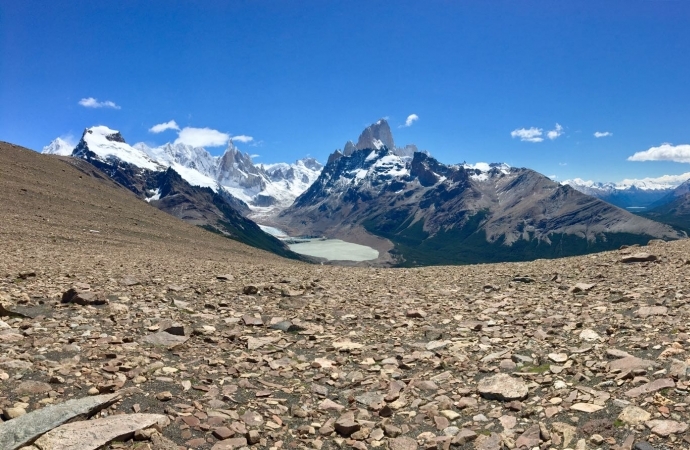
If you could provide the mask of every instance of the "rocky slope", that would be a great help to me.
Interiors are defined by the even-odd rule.
[[[375,148],[353,150],[349,157],[338,151],[332,155],[317,181],[276,219],[279,225],[297,235],[324,235],[336,237],[360,229],[393,242],[396,246],[392,252],[398,263],[407,265],[491,262],[566,256],[616,248],[624,244],[644,243],[651,238],[676,239],[686,236],[666,226],[637,216],[566,186],[562,186],[531,170],[512,168],[501,164],[443,165],[427,154],[415,152],[412,160],[382,146]],[[366,130],[364,134],[376,145],[381,139]]]
[[[148,169],[155,167],[172,168],[193,186],[208,187],[217,192],[224,190],[245,204],[246,213],[251,215],[253,209],[259,210],[261,214],[267,214],[266,209],[279,210],[290,205],[319,175],[322,165],[312,158],[307,158],[297,161],[293,164],[255,165],[249,155],[237,149],[232,140],[222,156],[212,156],[206,149],[178,143],[168,143],[158,147],[151,147],[141,142],[129,147],[123,140],[120,146],[100,141],[103,157],[114,156],[137,167]],[[58,138],[43,149],[43,153],[70,156],[75,149],[63,140]],[[117,131],[100,126],[86,129],[97,136],[104,133],[114,135]]]
[[[81,449],[198,450],[307,448],[470,449],[684,449],[690,445],[688,427],[690,396],[690,284],[688,276],[690,241],[653,242],[648,246],[558,260],[413,269],[383,269],[316,266],[282,259],[190,226],[139,201],[108,179],[91,177],[52,158],[31,159],[23,151],[1,144],[0,149],[0,189],[3,193],[0,223],[0,441],[8,450],[34,442],[28,449],[65,448],[78,442]]]
[[[671,225],[679,229],[690,233],[690,179],[679,186],[660,200],[651,205],[649,209],[640,213],[642,216]]]

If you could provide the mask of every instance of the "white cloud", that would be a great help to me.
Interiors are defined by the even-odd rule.
[[[640,179],[624,179],[618,184],[623,185],[638,185],[642,184],[653,185],[666,185],[670,187],[674,187],[681,184],[689,179],[690,179],[690,172],[689,172],[678,175],[664,175],[657,177],[648,177]]]
[[[553,180],[559,179],[558,178],[558,176],[556,175],[550,175],[547,177]]]
[[[560,163],[559,162],[559,166],[567,166],[568,163],[564,162]]]
[[[547,132],[547,136],[550,140],[554,140],[563,134],[563,128],[560,124],[556,123],[554,130],[551,130]]]
[[[113,102],[108,100],[100,102],[96,99],[92,97],[87,98],[83,98],[77,103],[80,105],[89,108],[105,108],[120,109],[122,108]]]
[[[596,131],[593,135],[597,138],[608,137],[613,135],[613,133],[606,131],[607,132],[602,132]]]
[[[180,129],[178,125],[175,121],[176,120],[170,120],[169,122],[157,124],[150,128],[148,131],[152,133],[160,133],[167,130],[171,129],[180,131]]]
[[[250,136],[244,135],[238,135],[236,136],[232,136],[231,139],[234,142],[248,143],[254,140],[254,138]]]
[[[646,151],[638,152],[627,158],[630,161],[671,161],[685,163],[690,163],[690,145],[686,144],[675,146],[669,143],[665,143],[657,147],[652,147]]]
[[[251,157],[249,158],[255,159],[260,157],[260,154],[253,154],[249,156]]]
[[[530,142],[542,142],[543,129],[534,127],[528,129],[524,128],[516,129],[511,132],[511,138],[520,138],[521,141]]]
[[[404,127],[410,127],[413,123],[419,119],[419,116],[416,114],[410,114],[407,118],[405,122]]]
[[[175,144],[180,143],[197,147],[213,147],[225,145],[230,139],[230,135],[210,128],[201,128],[185,127],[179,131],[178,137],[175,141]]]

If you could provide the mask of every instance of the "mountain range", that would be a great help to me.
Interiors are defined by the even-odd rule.
[[[129,146],[119,132],[104,126],[96,126],[85,130],[79,142],[70,154],[72,160],[88,162],[90,166],[76,165],[79,170],[87,170],[92,166],[155,207],[190,223],[222,235],[288,258],[306,259],[290,251],[284,243],[262,231],[256,223],[244,215],[250,211],[248,205],[228,192],[226,188],[201,171],[216,171],[227,178],[228,171],[223,169],[225,164],[239,152],[231,146],[221,158],[213,158],[204,150],[187,146],[169,145],[154,149],[141,145]],[[61,141],[55,141],[43,151],[61,156],[69,153]]]
[[[573,255],[619,247],[625,244],[644,243],[653,238],[678,239],[686,236],[668,226],[635,215],[596,198],[584,194],[566,185],[561,185],[530,169],[510,167],[504,164],[444,165],[425,153],[414,152],[412,157],[402,155],[394,146],[387,121],[382,120],[364,130],[356,146],[332,154],[318,179],[276,218],[276,223],[293,233],[351,237],[367,233],[392,243],[391,254],[396,264],[407,265],[508,261]]]
[[[650,207],[658,206],[659,202],[665,202],[665,197],[682,183],[690,178],[690,172],[679,176],[670,176],[659,179],[625,180],[619,183],[607,182],[596,182],[577,178],[564,181],[560,184],[568,185],[583,193],[606,201],[616,206],[633,210],[643,210]]]
[[[85,131],[93,151],[103,160],[116,159],[135,166],[152,170],[171,168],[193,186],[207,187],[216,192],[224,191],[245,204],[242,208],[248,214],[253,209],[261,210],[287,207],[317,178],[323,166],[313,158],[306,158],[291,164],[284,163],[255,165],[249,155],[238,150],[232,141],[221,156],[212,156],[206,149],[178,143],[168,143],[158,147],[152,147],[140,142],[131,146],[122,139],[110,140],[106,137],[120,135],[117,131],[104,126],[95,126]],[[61,138],[57,138],[43,149],[43,153],[70,156],[84,143],[83,138],[75,149]],[[79,152],[74,156],[81,156]]]
[[[252,218],[287,231],[292,236],[328,236],[375,247],[381,254],[374,264],[413,266],[417,265],[515,261],[575,255],[617,248],[622,245],[641,244],[655,238],[668,240],[684,238],[686,234],[667,225],[635,215],[565,184],[559,184],[530,169],[511,167],[503,163],[443,164],[412,144],[396,148],[389,124],[383,118],[364,130],[356,142],[350,141],[330,155],[325,167],[310,157],[291,164],[254,164],[249,155],[238,150],[232,142],[221,156],[212,156],[206,149],[173,143],[154,148],[141,143],[130,146],[117,131],[101,125],[87,129],[76,147],[71,150],[66,142],[57,139],[44,149],[44,153],[67,155],[87,161],[149,203],[186,221],[289,257],[299,258],[280,241],[262,232]]]

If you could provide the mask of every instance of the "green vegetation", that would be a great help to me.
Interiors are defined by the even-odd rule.
[[[542,374],[546,372],[550,369],[550,364],[541,364],[543,365],[536,366],[532,366],[525,368],[525,372],[529,373]]]
[[[488,211],[481,211],[467,218],[463,226],[440,231],[431,236],[423,228],[425,223],[421,220],[411,224],[412,218],[399,222],[399,226],[395,227],[391,224],[392,215],[369,220],[362,224],[371,233],[388,239],[395,244],[393,254],[399,258],[399,267],[454,264],[469,264],[524,261],[572,256],[617,249],[622,245],[645,244],[653,237],[646,235],[639,235],[628,233],[608,233],[593,242],[573,235],[563,234],[550,235],[551,245],[542,241],[521,239],[510,245],[504,245],[504,239],[491,243],[486,240],[486,233],[481,228],[488,214]],[[459,217],[458,222],[462,221],[463,217]]]
[[[652,211],[650,212],[641,212],[637,214],[648,219],[663,223],[671,226],[677,230],[687,232],[690,236],[690,215],[672,213],[660,213]]]

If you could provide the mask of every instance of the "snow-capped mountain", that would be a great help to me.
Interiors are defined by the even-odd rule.
[[[303,258],[289,250],[285,244],[267,234],[254,222],[245,216],[250,211],[246,204],[232,195],[214,179],[202,174],[197,168],[204,166],[215,170],[216,166],[207,164],[215,160],[202,149],[169,144],[153,150],[141,144],[134,146],[127,144],[119,132],[104,126],[97,126],[85,130],[81,139],[72,152],[70,161],[76,168],[88,166],[85,162],[94,167],[153,206],[189,223],[256,247],[290,258]]]
[[[93,154],[104,161],[117,159],[140,168],[157,171],[173,168],[184,180],[194,186],[208,187],[216,192],[225,191],[255,209],[265,214],[267,210],[279,210],[288,206],[317,178],[323,166],[311,157],[289,164],[255,165],[249,155],[236,148],[231,141],[222,156],[212,156],[206,149],[178,143],[170,143],[157,147],[151,147],[141,142],[132,146],[124,142],[118,131],[103,126],[97,126],[86,130],[82,141]],[[58,138],[45,148],[43,153],[83,156],[79,151],[79,146],[73,149],[64,141]]]
[[[640,217],[552,181],[547,177],[529,169],[511,167],[505,164],[443,164],[425,153],[415,152],[412,157],[400,155],[399,148],[389,149],[381,142],[393,143],[392,136],[375,132],[388,124],[381,120],[364,131],[358,143],[368,140],[372,147],[333,153],[318,179],[274,220],[277,225],[294,235],[325,235],[330,237],[355,236],[383,239],[394,246],[390,254],[401,264],[438,264],[519,260],[579,254],[618,247],[623,244],[642,243],[653,237],[675,239],[685,236],[667,226]]]
[[[618,183],[608,182],[603,183],[577,178],[564,181],[560,184],[568,185],[581,192],[603,200],[623,208],[645,208],[658,202],[665,197],[684,181],[690,178],[690,172],[676,176],[665,176],[657,178],[633,179],[626,179]]]
[[[42,153],[45,154],[51,154],[61,156],[70,156],[74,149],[74,145],[70,144],[61,138],[59,137],[54,140],[48,145],[43,148]]]

